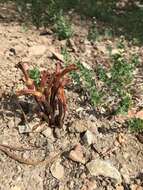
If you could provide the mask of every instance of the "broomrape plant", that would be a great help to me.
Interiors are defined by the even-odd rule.
[[[72,71],[77,70],[77,67],[73,64],[69,65],[64,69],[63,70],[60,63],[56,63],[56,67],[55,72],[51,73],[47,70],[40,71],[36,69],[30,70],[29,69],[28,65],[25,63],[19,63],[18,66],[20,68],[24,75],[24,80],[27,88],[17,91],[16,94],[17,96],[26,95],[32,95],[35,99],[37,103],[39,106],[40,110],[38,113],[39,117],[40,116],[49,123],[50,127],[52,125],[57,125],[61,127],[62,127],[65,116],[66,111],[67,109],[65,91],[64,93],[64,88],[70,81],[69,77],[64,76],[68,73]]]

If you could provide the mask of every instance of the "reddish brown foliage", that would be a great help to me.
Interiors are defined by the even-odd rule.
[[[64,88],[70,81],[65,75],[70,72],[77,69],[75,65],[73,64],[68,66],[64,69],[63,70],[60,63],[56,63],[56,68],[55,72],[51,73],[50,73],[46,70],[42,71],[40,74],[40,84],[37,86],[31,78],[30,79],[28,65],[24,63],[19,63],[18,66],[22,71],[24,75],[24,80],[27,88],[16,92],[17,96],[24,95],[30,95],[34,96],[34,97],[37,102],[39,106],[41,111],[38,114],[42,117],[47,121],[48,121],[50,125],[55,125],[62,126],[63,124],[64,119],[66,111],[66,98],[64,90]]]

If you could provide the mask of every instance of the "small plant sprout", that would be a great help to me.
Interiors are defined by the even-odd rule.
[[[89,41],[94,42],[98,40],[99,38],[99,32],[97,26],[97,24],[95,19],[94,17],[92,24],[92,25],[89,30],[88,33],[88,37],[87,37]]]
[[[31,79],[33,79],[36,85],[39,85],[40,81],[40,72],[38,68],[36,67],[30,70],[29,71],[29,75]]]
[[[142,133],[143,131],[143,120],[139,118],[133,118],[127,121],[127,122],[130,132],[137,133]]]
[[[109,39],[113,37],[113,34],[111,28],[106,28],[104,32],[104,34],[105,38]]]
[[[16,93],[17,96],[26,95],[30,95],[34,97],[40,109],[38,113],[42,118],[48,122],[50,126],[53,125],[57,125],[60,127],[62,127],[64,120],[65,114],[67,109],[65,91],[64,93],[64,88],[70,81],[70,79],[66,76],[67,74],[68,73],[72,71],[77,70],[77,67],[73,64],[69,65],[64,69],[62,69],[61,64],[57,62],[55,72],[51,73],[47,70],[45,70],[40,72],[36,67],[32,70],[30,70],[27,64],[23,63],[19,63],[18,66],[22,71],[24,75],[24,79],[26,86],[26,88],[18,91]]]
[[[61,11],[59,15],[56,16],[55,23],[55,29],[57,34],[59,38],[59,39],[63,40],[64,39],[69,39],[71,36],[72,38],[73,32],[71,25],[68,20],[64,17],[62,11]]]

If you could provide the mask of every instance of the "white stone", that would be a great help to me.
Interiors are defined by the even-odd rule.
[[[109,177],[115,179],[116,179],[117,183],[121,183],[122,181],[121,174],[119,172],[110,162],[102,160],[98,158],[99,159],[93,160],[86,165],[91,175],[96,176],[103,175],[101,176]]]
[[[64,177],[65,172],[64,171],[64,167],[60,164],[61,160],[59,159],[55,161],[52,165],[50,169],[51,172],[53,176],[54,177],[59,180],[62,180]]]
[[[94,126],[96,127],[95,124],[96,123],[94,123],[89,120],[81,120],[77,119],[79,120],[75,120],[69,128],[69,131],[72,132],[82,133],[86,131],[90,128]]]
[[[87,130],[83,137],[83,140],[85,144],[90,145],[94,143],[95,141],[95,137],[93,133],[91,131]]]
[[[43,132],[42,130],[42,134],[48,138],[52,140],[54,139],[53,134],[53,132],[51,128],[49,127],[47,127]]]
[[[25,124],[26,125],[18,125],[18,130],[20,134],[28,133],[32,131],[31,130],[30,126]]]
[[[75,148],[73,149],[75,150],[71,150],[69,154],[69,158],[74,161],[77,162],[81,162],[79,163],[85,164],[86,161],[83,155],[83,153],[82,146],[79,144],[77,144]]]

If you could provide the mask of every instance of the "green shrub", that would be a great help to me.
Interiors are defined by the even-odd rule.
[[[122,93],[122,91],[126,89],[128,84],[129,85],[132,82],[133,78],[133,72],[136,66],[137,62],[135,59],[136,55],[132,55],[134,56],[129,60],[127,60],[122,52],[120,52],[113,55],[111,59],[112,59],[113,65],[111,68],[110,72],[111,78],[107,81],[108,85],[112,88],[112,90],[118,93],[118,94]]]
[[[78,72],[71,72],[71,76],[74,81],[74,82],[78,87],[79,89],[79,86],[82,87],[83,91],[89,95],[90,103],[92,106],[96,106],[100,104],[101,98],[101,94],[98,90],[96,86],[95,80],[94,77],[95,73],[87,68],[78,60],[77,62],[76,60],[74,64],[77,66],[78,70]],[[66,48],[63,48],[62,51],[63,57],[64,55],[65,64],[68,65],[71,60],[70,54],[68,52]]]
[[[66,39],[70,38],[73,34],[72,28],[70,23],[63,15],[62,10],[59,15],[56,16],[55,23],[55,30],[60,40],[61,39]]]
[[[132,98],[131,89],[131,85],[134,78],[134,70],[135,70],[137,65],[139,62],[138,55],[134,54],[130,55],[130,57],[131,58],[127,59],[124,51],[124,45],[123,41],[120,41],[120,43],[118,43],[118,51],[117,53],[112,55],[112,50],[111,53],[111,59],[110,59],[112,64],[111,68],[107,70],[101,66],[98,66],[97,72],[98,74],[99,80],[101,80],[109,90],[110,94],[111,95],[119,99],[120,100],[117,107],[116,113],[127,113],[129,108],[133,105]]]
[[[120,113],[121,114],[127,114],[127,113],[129,109],[129,107],[130,109],[133,104],[132,100],[132,96],[129,94],[125,94],[121,96],[121,101],[119,103],[118,107],[116,111],[116,114]]]
[[[84,90],[88,92],[90,97],[91,104],[94,106],[98,105],[100,103],[101,99],[101,95],[99,91],[97,89],[94,77],[95,73],[92,72],[94,71],[87,69],[89,68],[85,68],[79,60],[76,64],[79,69],[79,76],[82,80],[82,83]]]

